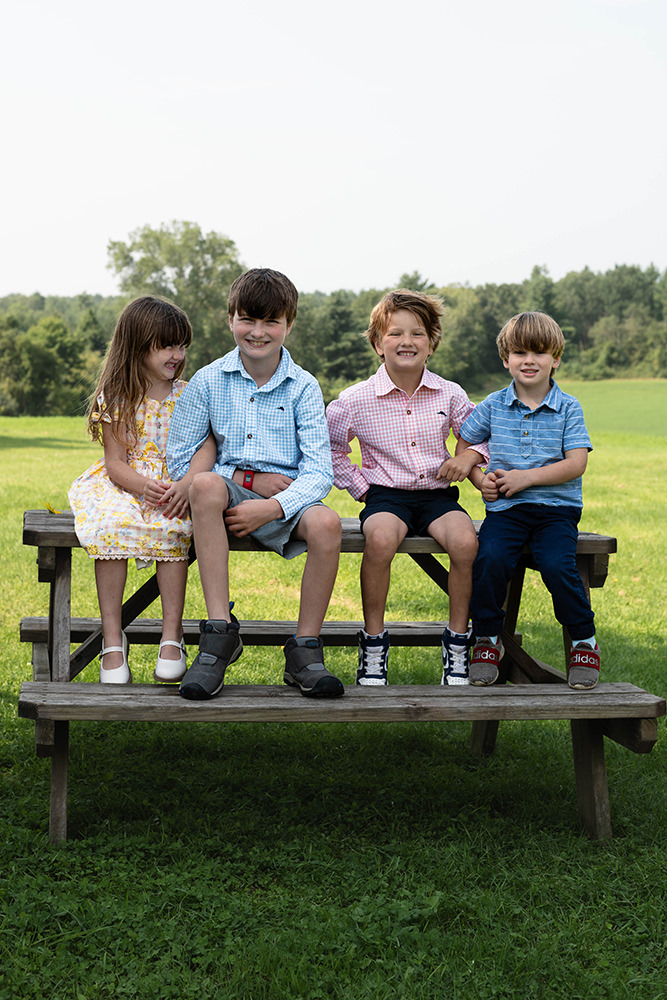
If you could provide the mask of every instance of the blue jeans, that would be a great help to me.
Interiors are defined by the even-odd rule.
[[[524,545],[528,544],[543,581],[551,594],[556,618],[568,631],[574,642],[594,635],[594,616],[576,565],[576,551],[581,510],[575,507],[554,507],[542,504],[520,503],[502,511],[488,511],[479,532],[479,551],[473,567],[473,593],[471,603],[473,633],[478,636],[498,635],[502,630],[505,617],[503,607],[509,582],[518,564]]]

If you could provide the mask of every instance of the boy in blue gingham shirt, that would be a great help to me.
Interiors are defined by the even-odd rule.
[[[193,455],[212,431],[218,449],[213,471],[195,476],[189,494],[195,546],[208,617],[201,622],[199,652],[180,685],[181,696],[195,701],[212,697],[223,688],[226,668],[240,656],[243,648],[239,626],[229,603],[228,532],[237,537],[250,535],[262,545],[289,558],[307,549],[296,634],[286,641],[284,681],[308,696],[329,697],[343,694],[343,685],[324,666],[322,643],[319,635],[336,578],[341,536],[340,517],[321,502],[333,485],[331,454],[322,394],[316,380],[292,361],[283,344],[296,316],[298,292],[286,275],[267,269],[254,269],[238,277],[229,291],[229,320],[237,349],[195,373],[174,409],[167,446],[168,467],[174,480],[184,476]]]
[[[462,427],[457,451],[488,440],[490,455],[488,468],[481,487],[487,513],[479,534],[479,551],[473,568],[472,625],[476,639],[470,666],[470,683],[480,685],[492,684],[497,678],[502,649],[500,637],[504,620],[503,606],[508,586],[526,542],[551,596],[556,618],[568,630],[572,643],[569,660],[568,684],[575,689],[591,689],[599,679],[600,657],[594,633],[594,616],[576,565],[578,525],[582,509],[582,476],[592,447],[578,400],[562,392],[552,377],[560,362],[564,347],[564,338],[557,322],[541,312],[526,312],[512,318],[503,328],[497,340],[500,357],[514,379],[509,388],[490,394],[472,413]]]

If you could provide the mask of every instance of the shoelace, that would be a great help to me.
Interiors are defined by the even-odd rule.
[[[466,648],[464,647],[449,646],[448,650],[449,672],[462,675],[466,673]]]
[[[367,673],[379,675],[383,673],[384,666],[383,663],[385,652],[382,647],[369,648],[363,649],[363,662],[364,668]]]

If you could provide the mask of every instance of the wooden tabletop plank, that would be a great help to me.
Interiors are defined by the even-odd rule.
[[[78,539],[74,531],[74,519],[71,510],[54,513],[47,510],[28,510],[24,512],[23,544],[45,547],[65,547],[76,548],[80,547]],[[577,550],[580,554],[613,553],[617,551],[617,541],[615,537],[580,531]],[[363,552],[364,538],[359,526],[358,518],[341,518],[343,533],[341,552]],[[421,536],[408,536],[399,548],[398,552],[415,553],[442,553],[442,549],[433,538]],[[239,539],[230,536],[230,548],[236,551],[264,551],[251,538]],[[474,521],[477,532],[482,521]]]
[[[578,692],[561,685],[502,686],[489,688],[398,685],[381,688],[348,687],[343,697],[334,699],[311,699],[286,686],[229,684],[218,697],[207,701],[193,702],[181,698],[175,686],[138,684],[126,687],[86,683],[23,682],[19,702],[19,716],[32,719],[72,720],[199,721],[240,722],[324,722],[560,719],[617,718],[656,718],[665,714],[665,700],[628,683],[601,683],[592,692]]]

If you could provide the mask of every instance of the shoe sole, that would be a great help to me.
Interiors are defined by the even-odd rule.
[[[306,688],[302,685],[291,675],[285,672],[283,680],[286,684],[298,688],[305,697],[336,697],[344,694],[344,688],[341,682],[336,678],[332,676],[324,677],[319,679],[313,688]]]

